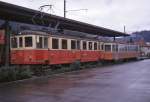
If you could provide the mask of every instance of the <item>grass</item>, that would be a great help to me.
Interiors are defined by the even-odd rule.
[[[29,68],[22,68],[14,66],[15,67],[10,67],[8,68],[4,67],[0,68],[0,82],[7,82],[19,80],[30,78],[31,78],[33,73],[31,72]]]

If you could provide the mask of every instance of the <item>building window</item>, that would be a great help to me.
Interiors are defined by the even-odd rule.
[[[59,39],[52,38],[52,49],[59,49]]]
[[[111,45],[105,45],[105,51],[111,51]]]
[[[11,38],[11,47],[13,48],[17,48],[17,38],[15,37],[13,38]]]
[[[87,45],[86,41],[83,41],[83,50],[87,50]]]
[[[43,37],[37,37],[37,48],[43,48],[43,45],[42,47],[43,43]]]
[[[23,47],[23,38],[21,37],[19,37],[19,47]]]
[[[96,41],[94,44],[94,50],[98,50]]]
[[[76,41],[75,40],[71,40],[71,49],[76,49]]]
[[[62,40],[62,49],[67,49],[67,40],[63,39]]]
[[[92,42],[89,42],[89,50],[92,50]]]

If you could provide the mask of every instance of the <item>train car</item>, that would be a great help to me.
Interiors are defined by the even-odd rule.
[[[11,64],[24,64],[24,65],[28,64],[32,65],[39,64],[46,64],[50,65],[57,64],[68,64],[73,63],[77,61],[84,62],[96,61],[99,60],[101,54],[98,48],[99,42],[95,40],[87,39],[83,39],[74,37],[58,35],[47,34],[42,32],[28,31],[24,31],[26,32],[22,32],[20,35],[16,35],[11,37]]]
[[[0,30],[0,64],[4,63],[3,62],[3,60],[2,60],[4,56],[3,57],[4,53],[4,49],[5,39],[5,31],[4,30]]]
[[[104,46],[103,56],[102,59],[104,60],[108,60],[110,61],[115,60],[115,61],[119,60],[123,60],[137,58],[140,56],[140,49],[139,45],[133,44],[123,43],[125,44],[121,43],[118,43],[114,42],[112,43],[105,43]]]
[[[73,63],[77,61],[84,62],[92,62],[106,60],[106,61],[119,60],[125,59],[136,58],[139,56],[139,49],[138,45],[130,44],[122,44],[114,42],[102,42],[98,40],[95,39],[83,38],[76,37],[63,35],[61,34],[56,35],[44,33],[43,32],[31,31],[26,31],[22,32],[18,35],[11,36],[11,64],[24,65],[49,65],[68,64]]]

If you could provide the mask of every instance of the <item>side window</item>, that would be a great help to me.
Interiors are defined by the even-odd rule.
[[[112,45],[112,51],[116,52],[116,45]]]
[[[25,47],[32,47],[33,45],[32,41],[32,37],[25,37]]]
[[[17,48],[17,39],[18,38],[14,37],[12,38],[11,39],[11,47],[13,48]]]
[[[105,45],[105,51],[111,51],[111,45]]]
[[[104,50],[104,44],[101,44],[101,50]]]
[[[116,45],[116,52],[118,52],[118,45]]]
[[[97,44],[98,45],[96,41],[94,44],[94,50],[98,50]]]
[[[68,48],[67,44],[67,40],[63,39],[62,40],[62,49],[67,49]]]
[[[92,49],[93,45],[92,47],[92,42],[89,42],[89,50],[93,50]]]
[[[53,38],[52,39],[52,49],[59,49],[59,39]]]
[[[80,41],[78,39],[77,44],[77,49],[80,50]]]
[[[76,49],[76,46],[77,44],[75,40],[71,40],[71,49]]]
[[[48,37],[44,37],[44,48],[48,48]]]
[[[23,38],[21,37],[19,37],[19,47],[23,47]]]
[[[87,45],[86,41],[83,41],[83,50],[87,50]]]
[[[42,46],[43,42],[42,44],[43,41],[43,37],[37,37],[37,48],[43,48]]]

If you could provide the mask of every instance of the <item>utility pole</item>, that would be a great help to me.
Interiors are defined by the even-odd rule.
[[[64,18],[66,18],[66,0],[64,0]]]
[[[5,58],[6,56],[5,61],[5,67],[8,68],[9,68],[10,62],[10,30],[9,21],[6,21],[5,24],[5,40],[6,38],[5,43]]]
[[[126,26],[124,24],[124,33],[126,33]]]
[[[81,11],[82,10],[87,11],[89,9],[82,9],[72,10],[68,10],[66,9],[67,5],[65,4],[67,4],[66,0],[64,0],[64,18],[66,18],[66,16],[67,12],[72,11]]]

